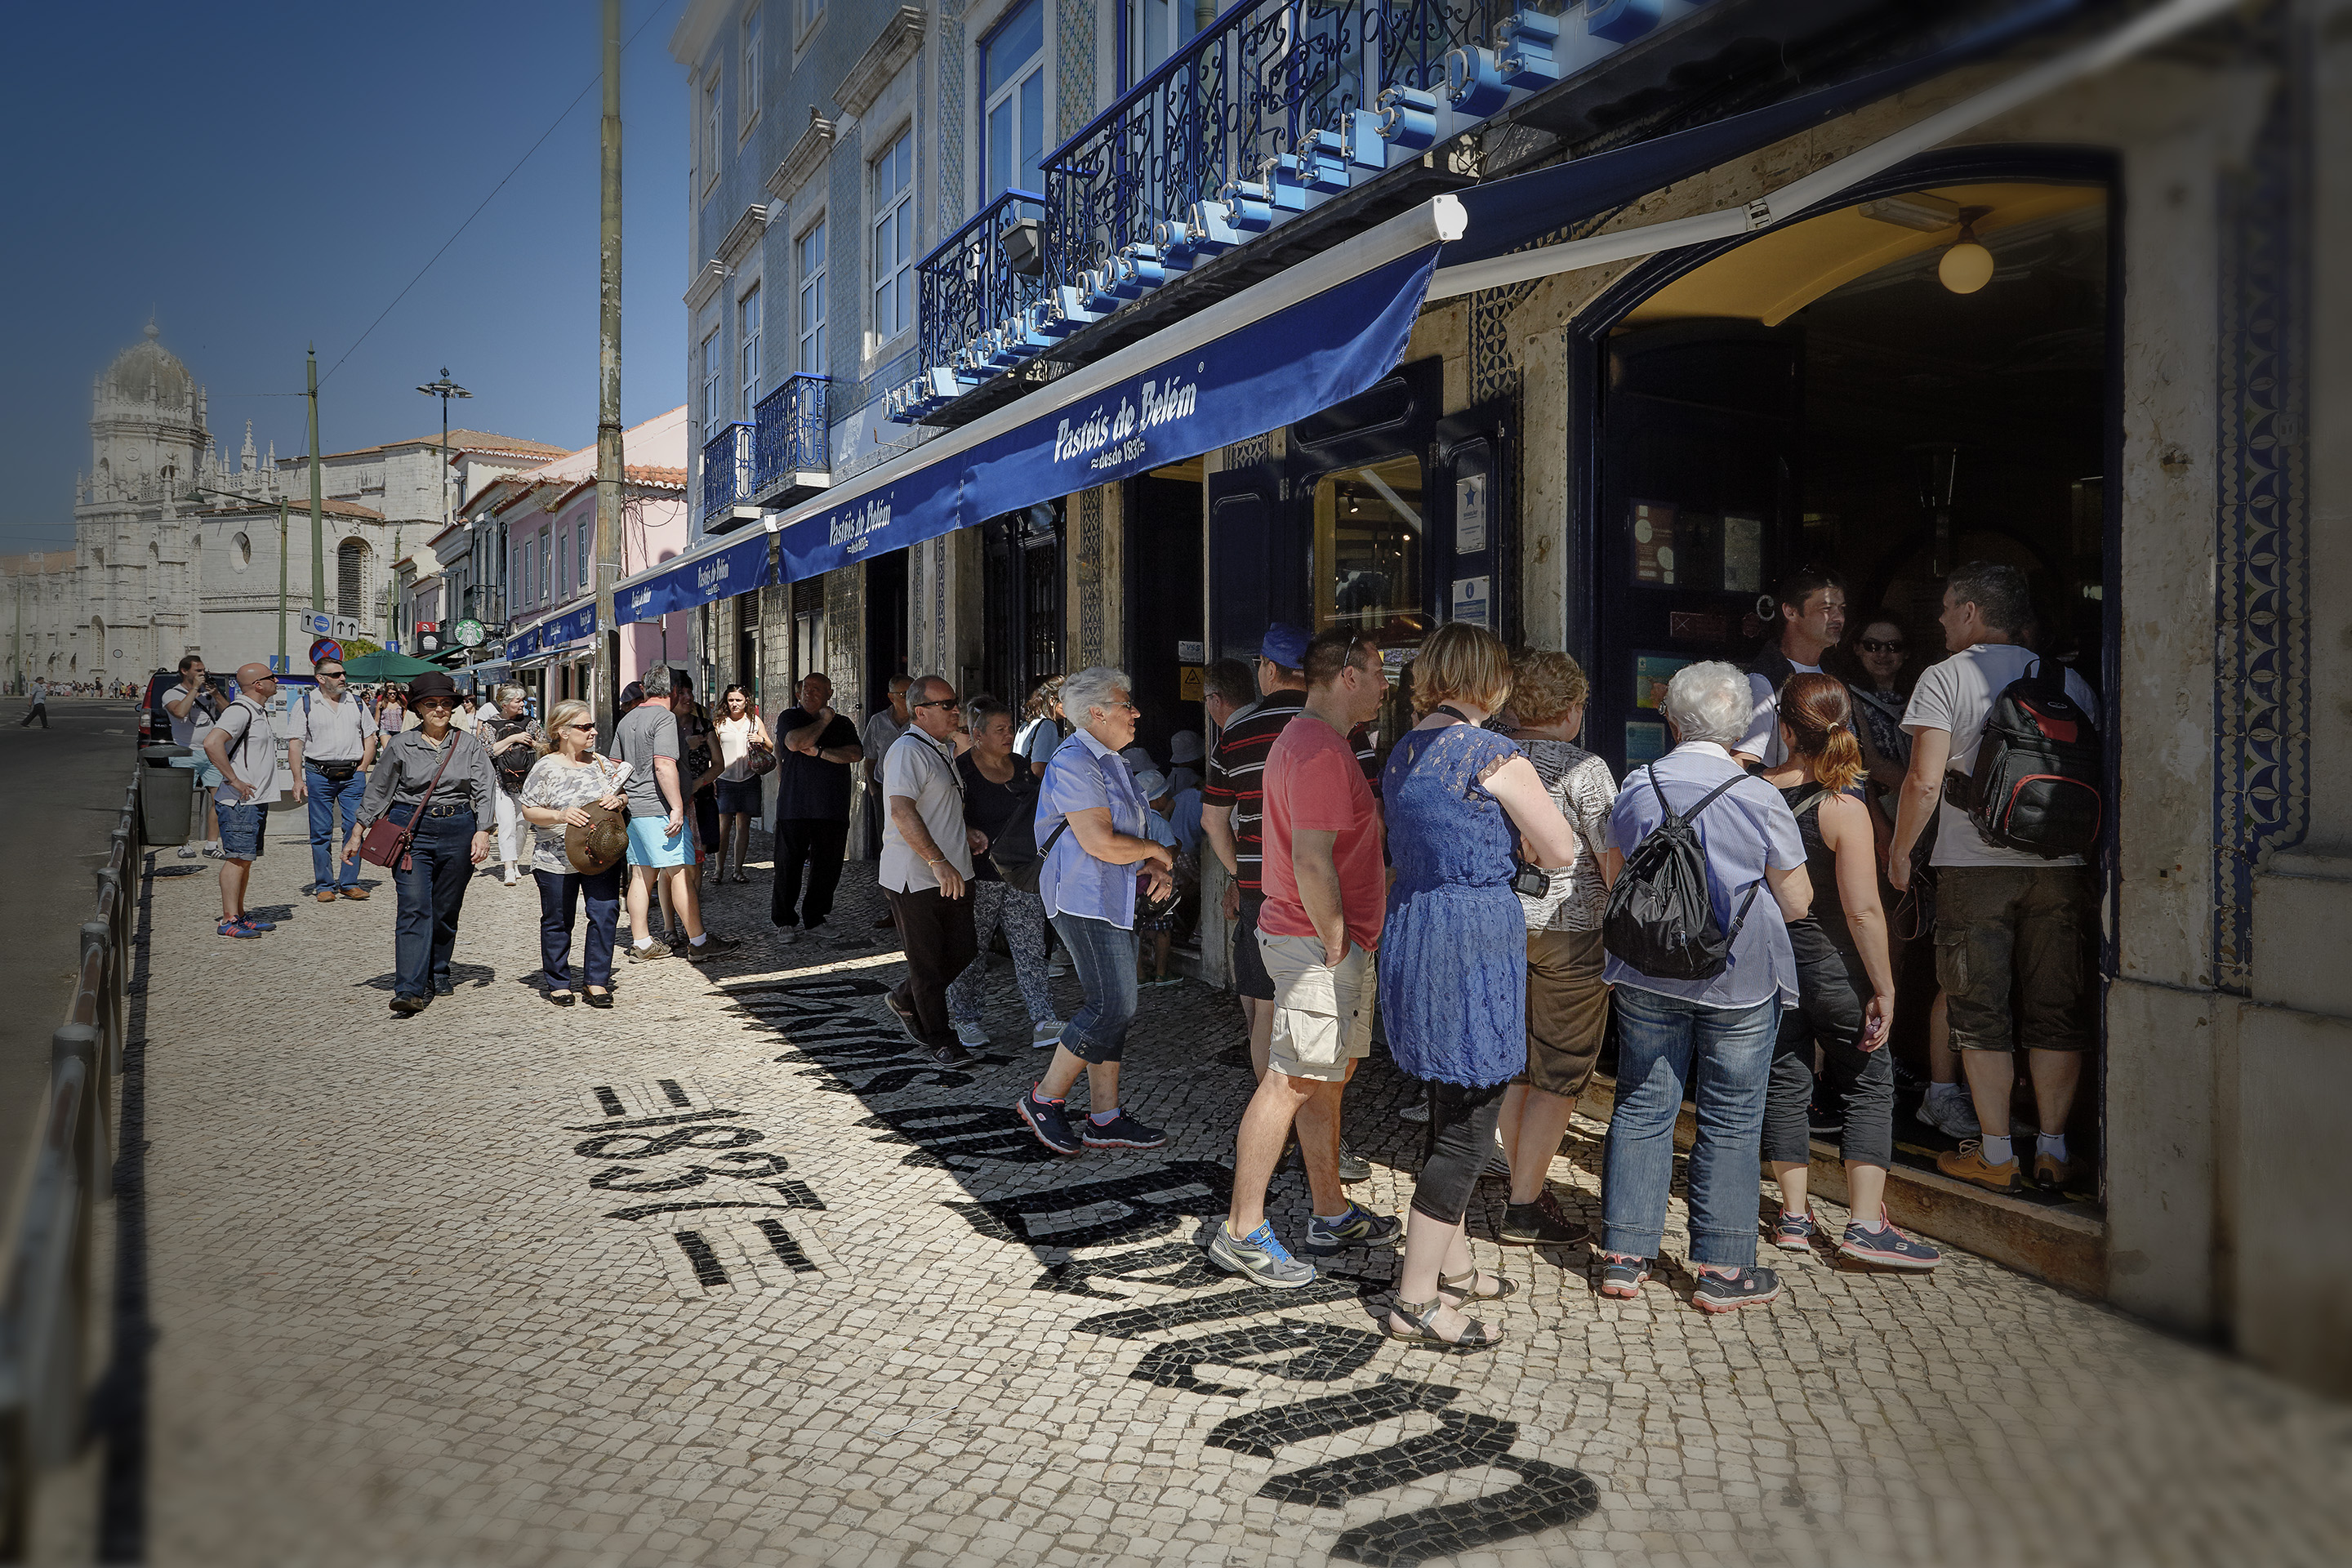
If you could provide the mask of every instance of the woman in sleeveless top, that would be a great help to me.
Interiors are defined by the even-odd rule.
[[[1781,1189],[1783,1205],[1770,1238],[1783,1249],[1806,1252],[1821,1238],[1808,1202],[1810,1107],[1814,1086],[1813,1053],[1819,1047],[1834,1100],[1843,1104],[1841,1140],[1852,1219],[1836,1246],[1839,1253],[1867,1264],[1915,1269],[1933,1268],[1941,1255],[1887,1224],[1883,1195],[1893,1151],[1894,1070],[1886,1046],[1894,1017],[1894,985],[1870,809],[1856,786],[1864,766],[1845,684],[1828,674],[1799,674],[1784,686],[1779,709],[1787,762],[1762,775],[1781,793],[1797,819],[1814,892],[1811,914],[1788,927],[1799,974],[1800,1005],[1781,1016],[1767,1096],[1762,1144],[1764,1159]]]

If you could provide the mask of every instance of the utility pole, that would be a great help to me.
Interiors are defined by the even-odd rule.
[[[452,398],[470,398],[470,392],[451,381],[447,368],[444,365],[436,381],[417,385],[419,393],[436,396],[440,400],[442,425],[440,457],[439,488],[444,503],[444,532],[447,528],[450,513],[448,481],[448,405]],[[393,563],[396,595],[399,558],[397,551],[398,528],[395,531],[395,552]]]
[[[326,609],[323,540],[321,474],[319,428],[318,378],[314,344],[307,355],[309,460],[312,613],[324,613]]]
[[[619,633],[615,616],[614,585],[619,575],[624,460],[621,417],[622,131],[620,103],[621,0],[604,0],[602,10],[603,52],[603,114],[601,131],[600,273],[600,384],[595,531],[595,597],[600,658],[595,660],[592,700],[601,734],[612,734],[619,669]]]
[[[288,616],[289,568],[288,556],[289,517],[289,502],[281,492],[278,501],[279,521],[279,574],[278,616],[278,654],[280,666],[290,673],[290,663],[288,658]],[[314,612],[323,609],[323,605],[314,606]]]

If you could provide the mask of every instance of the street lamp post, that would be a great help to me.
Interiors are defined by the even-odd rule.
[[[451,381],[448,370],[445,365],[436,381],[418,385],[416,391],[438,397],[441,403],[442,423],[439,484],[444,504],[445,531],[450,518],[447,468],[448,458],[448,405],[451,398],[471,398],[471,393]],[[398,588],[399,529],[396,523],[394,544],[393,571],[395,601]]]

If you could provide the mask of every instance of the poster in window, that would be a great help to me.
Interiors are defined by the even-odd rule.
[[[1722,590],[1727,593],[1751,594],[1762,592],[1764,585],[1763,543],[1764,538],[1764,519],[1750,515],[1726,513],[1721,521],[1722,570]]]
[[[1669,749],[1667,727],[1662,722],[1628,721],[1625,726],[1625,757],[1628,769],[1653,762],[1664,755]]]
[[[1636,583],[1665,585],[1676,584],[1676,509],[1673,504],[1636,500],[1631,503],[1630,523],[1633,546],[1633,576]]]
[[[1692,658],[1654,653],[1636,653],[1633,680],[1633,707],[1663,711],[1666,685],[1679,669],[1698,661]]]

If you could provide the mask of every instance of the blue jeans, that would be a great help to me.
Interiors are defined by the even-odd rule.
[[[394,871],[398,901],[395,930],[396,995],[427,997],[450,983],[450,961],[465,895],[474,869],[469,852],[477,821],[470,811],[446,816],[425,816],[411,842],[408,869]],[[387,815],[405,826],[415,808],[394,805]]]
[[[340,783],[331,781],[317,767],[305,763],[310,834],[314,872],[314,890],[334,890],[355,885],[362,861],[355,855],[337,868],[336,855],[355,822],[369,781],[366,773],[355,771],[350,778]]]
[[[1673,1170],[1675,1124],[1687,1085],[1696,1107],[1696,1137],[1687,1163],[1692,1263],[1741,1268],[1755,1264],[1759,1222],[1759,1144],[1780,1008],[1777,997],[1739,1011],[1706,1007],[1675,997],[1620,984],[1612,995],[1621,1030],[1617,1090],[1605,1145],[1603,1170],[1604,1248],[1612,1253],[1654,1259],[1659,1252]]]
[[[589,919],[584,948],[584,985],[610,988],[616,922],[625,865],[617,862],[602,872],[557,874],[540,868],[534,872],[541,897],[542,967],[551,989],[569,989],[572,984],[568,960],[578,904],[584,900]]]
[[[1066,1026],[1060,1043],[1088,1064],[1118,1062],[1136,1013],[1138,997],[1137,940],[1135,932],[1093,918],[1055,912],[1050,920],[1069,954],[1075,974],[1081,984],[1084,1005]]]

